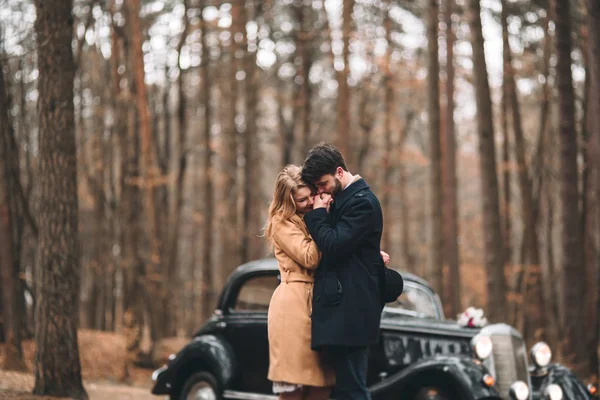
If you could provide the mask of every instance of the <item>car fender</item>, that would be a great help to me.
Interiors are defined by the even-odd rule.
[[[194,337],[166,366],[156,371],[153,377],[155,384],[152,390],[152,394],[170,394],[181,387],[186,378],[193,372],[204,370],[213,374],[222,388],[227,387],[236,374],[237,366],[233,350],[228,342],[218,335],[210,334]]]
[[[534,371],[531,376],[532,386],[532,399],[545,399],[544,392],[548,385],[552,384],[556,384],[560,386],[563,392],[563,400],[570,400],[591,399],[593,398],[589,393],[586,387],[570,369],[560,364],[550,364],[545,370],[545,374],[536,375]]]
[[[483,376],[489,372],[485,366],[468,358],[438,355],[415,363],[403,369],[397,373],[370,387],[370,391],[374,400],[381,400],[389,398],[396,398],[408,390],[422,377],[429,381],[433,376],[440,377],[445,384],[449,382],[460,394],[462,400],[501,399],[495,387],[487,387],[483,382]]]

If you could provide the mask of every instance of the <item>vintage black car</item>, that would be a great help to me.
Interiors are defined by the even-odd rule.
[[[539,343],[531,349],[531,365],[528,361],[524,340],[517,330],[505,324],[494,324],[479,328],[467,328],[444,318],[441,301],[424,280],[411,274],[402,272],[405,282],[404,292],[395,302],[387,304],[382,313],[380,342],[370,349],[368,383],[373,399],[394,399],[398,400],[429,399],[459,400],[530,399],[569,400],[594,398],[595,386],[586,387],[572,372],[563,366],[550,363],[551,353],[547,344]],[[242,265],[233,272],[222,291],[214,314],[183,349],[170,357],[168,364],[153,373],[153,395],[169,395],[172,400],[207,399],[276,399],[271,390],[273,385],[267,379],[268,364],[267,311],[271,295],[279,283],[277,264],[274,259],[264,259]]]

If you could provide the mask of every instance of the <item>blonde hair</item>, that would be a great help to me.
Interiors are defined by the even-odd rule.
[[[301,167],[291,164],[284,167],[277,177],[275,183],[273,196],[269,206],[267,221],[263,231],[264,236],[271,245],[273,244],[274,226],[276,220],[282,220],[291,218],[297,212],[293,196],[299,189],[309,186],[301,179]]]

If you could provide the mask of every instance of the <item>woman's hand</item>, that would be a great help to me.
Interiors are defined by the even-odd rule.
[[[390,255],[383,251],[380,251],[380,253],[383,259],[384,263],[384,265],[388,265],[390,261]]]

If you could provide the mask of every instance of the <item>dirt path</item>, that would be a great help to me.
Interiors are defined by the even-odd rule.
[[[121,384],[105,382],[83,382],[88,393],[90,400],[165,400],[169,398],[163,396],[153,396],[148,388],[128,386]],[[34,384],[34,379],[32,375],[27,373],[19,373],[4,371],[0,370],[0,400],[57,400],[59,398],[34,396],[31,394]]]

